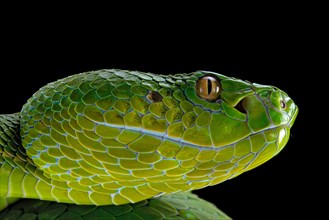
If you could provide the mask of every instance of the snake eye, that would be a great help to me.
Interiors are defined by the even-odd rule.
[[[205,76],[201,78],[196,82],[196,92],[199,97],[203,99],[205,99],[209,101],[213,101],[217,99],[220,95],[221,90],[219,81],[217,78],[210,76]]]
[[[284,109],[286,108],[286,102],[282,100],[281,99],[280,104],[281,108]]]

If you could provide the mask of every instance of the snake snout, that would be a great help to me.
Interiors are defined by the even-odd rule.
[[[288,125],[290,129],[292,127],[298,114],[299,110],[299,109],[295,104],[295,109],[293,113],[292,114],[291,118]]]
[[[274,125],[277,126],[284,125],[290,128],[291,128],[297,116],[298,112],[298,108],[294,101],[283,91],[278,89],[272,92],[271,93],[269,98],[270,104],[269,108],[268,106],[268,111],[271,119]]]

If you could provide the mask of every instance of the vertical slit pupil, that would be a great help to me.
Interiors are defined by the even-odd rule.
[[[208,79],[207,84],[208,82],[208,95],[211,93],[212,89],[212,85],[211,80]]]

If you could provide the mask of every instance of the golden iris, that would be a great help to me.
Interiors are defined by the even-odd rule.
[[[218,79],[214,77],[210,76],[205,76],[201,78],[196,82],[196,92],[199,97],[203,99],[205,99],[209,101],[215,101],[220,96],[221,90],[220,84]]]

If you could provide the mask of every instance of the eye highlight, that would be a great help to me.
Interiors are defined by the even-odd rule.
[[[203,99],[205,99],[209,101],[215,101],[220,96],[221,90],[220,84],[218,79],[212,76],[205,76],[201,78],[196,82],[196,92],[199,97]]]

